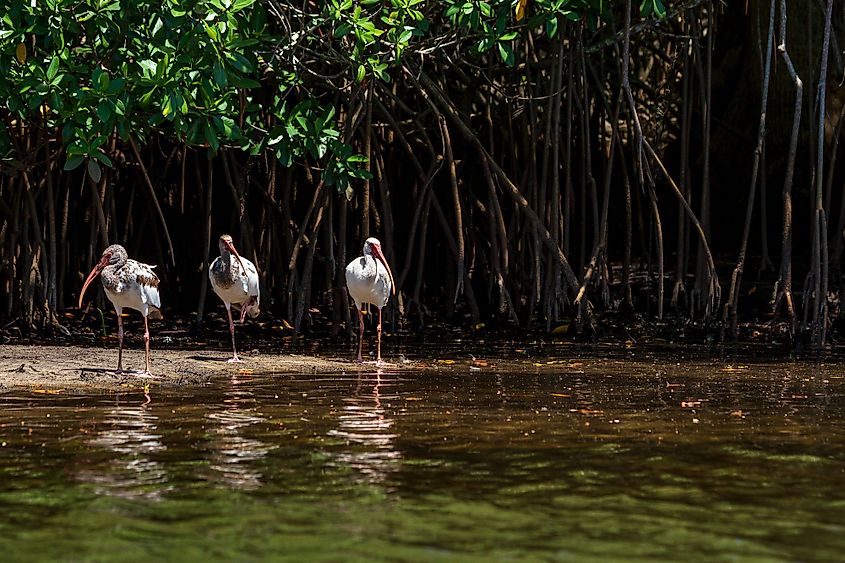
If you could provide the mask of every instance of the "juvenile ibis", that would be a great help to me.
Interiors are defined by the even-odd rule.
[[[220,256],[213,261],[209,268],[209,278],[213,289],[223,302],[227,310],[230,331],[232,340],[233,356],[228,362],[241,362],[237,354],[235,339],[235,329],[230,306],[234,305],[240,308],[240,321],[242,325],[247,314],[252,318],[256,317],[260,313],[259,304],[259,279],[256,267],[250,260],[240,257],[233,243],[232,237],[228,234],[220,235],[219,242]]]
[[[115,244],[105,249],[100,260],[87,277],[80,293],[79,305],[81,309],[85,291],[97,276],[101,275],[103,287],[117,314],[119,343],[118,372],[122,372],[122,352],[124,337],[122,314],[123,308],[127,307],[139,311],[144,316],[145,370],[141,375],[150,376],[150,337],[148,323],[148,318],[161,319],[159,288],[159,279],[153,270],[154,266],[147,265],[128,258],[126,250],[120,245]]]
[[[392,272],[381,250],[381,244],[378,239],[371,237],[365,241],[363,249],[364,254],[350,262],[346,268],[345,273],[348,291],[355,304],[358,316],[359,334],[357,361],[362,362],[362,355],[364,324],[362,309],[365,303],[374,304],[378,309],[377,342],[377,356],[376,363],[381,364],[380,348],[382,329],[382,310],[395,290]]]

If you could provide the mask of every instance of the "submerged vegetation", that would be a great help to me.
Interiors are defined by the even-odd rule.
[[[838,310],[845,205],[836,158],[843,111],[842,60],[833,0],[720,2],[712,0],[470,0],[186,1],[46,0],[35,3],[0,0],[0,99],[0,163],[0,317],[25,329],[56,327],[103,247],[118,242],[143,261],[158,263],[165,306],[196,313],[201,324],[208,291],[205,273],[218,233],[231,232],[242,254],[260,266],[263,297],[271,312],[302,329],[315,305],[331,312],[333,324],[351,326],[343,269],[369,235],[378,235],[397,276],[393,310],[417,327],[434,317],[546,327],[573,317],[584,330],[597,330],[602,315],[616,313],[720,327],[724,338],[737,337],[741,321],[772,318],[787,336],[825,342]]]

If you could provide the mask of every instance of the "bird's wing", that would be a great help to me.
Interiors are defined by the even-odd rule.
[[[243,259],[246,271],[247,285],[246,289],[249,296],[255,297],[255,303],[258,304],[260,295],[259,282],[259,275],[256,267],[250,260]]]
[[[208,273],[210,281],[213,283],[214,281],[214,277],[213,273],[216,267],[218,262],[221,258],[219,256],[213,260],[210,264],[208,269]]]
[[[149,265],[137,262],[130,259],[127,263],[130,267],[133,274],[135,283],[139,286],[143,302],[157,308],[161,308],[159,290],[158,288],[160,281],[158,277],[153,270],[154,266]]]
[[[221,261],[222,259],[219,255],[210,265],[208,270],[208,274],[209,278],[212,288],[217,295],[222,298],[221,289],[218,283],[217,277],[217,273],[221,267]]]

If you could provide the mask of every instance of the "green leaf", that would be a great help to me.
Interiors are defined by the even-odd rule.
[[[81,144],[81,141],[77,140],[66,148],[67,155],[78,155],[82,156],[86,155],[88,151],[87,151],[86,147]],[[76,132],[77,138],[81,133],[77,130]]]
[[[90,177],[95,183],[99,182],[102,176],[102,172],[100,167],[96,160],[89,159],[87,163],[87,170]]]
[[[47,70],[46,74],[48,81],[52,81],[55,77],[58,71],[59,67],[59,61],[58,57],[53,57]]]
[[[227,74],[223,65],[220,61],[216,61],[213,66],[213,73],[214,79],[218,86],[222,88],[226,87],[228,83],[228,79]]]
[[[162,116],[166,117],[172,113],[172,100],[171,96],[167,95],[164,99],[162,103],[161,114]]]
[[[121,77],[111,81],[106,91],[110,95],[114,95],[122,91],[126,83],[125,79]]]
[[[212,41],[217,42],[219,38],[219,33],[217,27],[214,25],[209,26],[207,23],[203,22],[204,27],[206,32],[208,36]]]
[[[236,12],[241,10],[252,5],[256,0],[235,0],[232,6],[232,12]]]
[[[335,37],[340,38],[348,34],[353,27],[347,23],[343,23],[337,27],[334,33]]]
[[[76,154],[77,155],[69,155],[64,165],[63,170],[70,171],[75,169],[84,162],[85,158],[84,156]]]
[[[558,21],[557,17],[550,17],[546,22],[545,29],[547,34],[550,38],[554,38],[558,30]]]
[[[101,100],[96,109],[96,114],[100,121],[104,122],[108,122],[112,115],[112,109],[110,105],[107,100]]]
[[[110,168],[113,167],[113,163],[109,157],[100,151],[96,151],[89,156],[92,156],[99,161]]]
[[[206,123],[205,130],[205,136],[207,141],[209,145],[215,153],[219,150],[220,143],[218,138],[213,128],[210,124]]]
[[[499,42],[497,44],[500,55],[504,63],[509,67],[514,65],[514,54],[512,48],[508,45],[504,43]]]

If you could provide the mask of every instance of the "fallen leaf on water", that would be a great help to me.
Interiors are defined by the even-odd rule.
[[[483,367],[487,367],[489,363],[485,360],[477,359],[473,359],[472,364],[476,366]]]
[[[583,362],[572,362],[567,365],[568,368],[580,368],[584,366]]]
[[[532,364],[536,367],[541,367],[545,364],[541,363],[538,363],[536,362]]]
[[[403,400],[408,401],[419,401],[424,400],[420,397],[407,397]]]
[[[448,365],[454,364],[455,362],[454,360],[448,359],[438,359],[437,362],[440,363]]]
[[[681,403],[681,407],[684,408],[689,408],[694,407],[701,406],[701,401],[697,400],[694,400],[690,401],[682,401]]]
[[[551,396],[566,398],[568,398],[572,396],[568,394],[558,393],[551,393]]]
[[[630,348],[633,347],[634,343],[632,340],[626,340],[624,344],[626,348]]]
[[[253,369],[245,368],[241,369],[239,369],[238,372],[239,374],[246,375],[252,374],[254,371]]]
[[[64,392],[64,389],[32,389],[33,394],[34,393],[43,394],[60,394]]]
[[[574,411],[580,413],[578,414],[591,415],[603,415],[603,410],[580,409],[579,409]]]
[[[732,417],[733,416],[740,417],[744,417],[746,413],[745,413],[741,410],[735,410],[730,413]]]
[[[720,369],[723,372],[736,372],[748,369],[748,365],[744,365],[732,366],[730,365]]]

